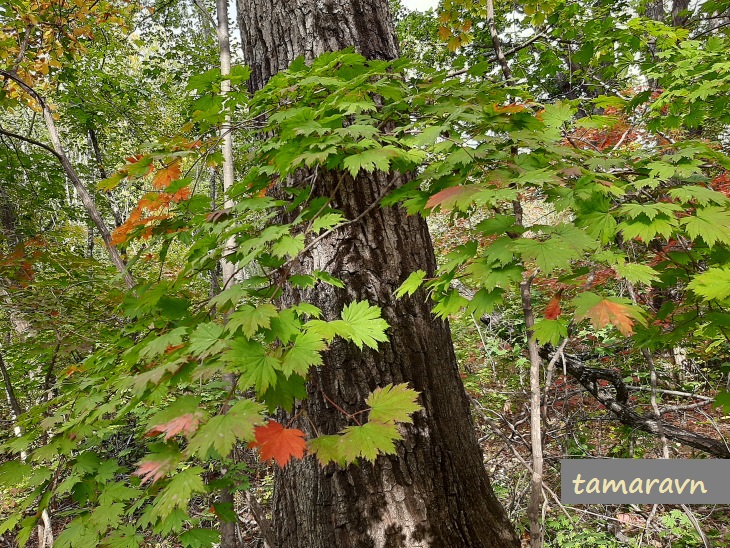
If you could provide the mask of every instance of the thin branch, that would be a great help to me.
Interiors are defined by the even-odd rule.
[[[52,148],[45,144],[35,140],[0,128],[0,134],[28,143],[41,148],[53,154],[56,158],[60,160],[61,156]]]

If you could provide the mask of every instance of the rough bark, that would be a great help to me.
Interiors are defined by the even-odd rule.
[[[520,543],[492,490],[473,429],[468,402],[459,376],[447,323],[434,319],[424,293],[396,301],[393,291],[417,268],[432,273],[436,265],[431,241],[425,221],[400,208],[376,208],[320,242],[293,267],[296,272],[327,271],[345,282],[345,290],[323,285],[307,291],[286,290],[281,303],[287,305],[306,300],[321,308],[326,319],[336,319],[346,303],[362,299],[381,307],[383,316],[390,324],[389,341],[374,351],[359,352],[353,345],[335,340],[324,356],[324,365],[312,371],[307,400],[293,412],[306,411],[294,424],[309,434],[334,434],[347,424],[344,416],[327,401],[324,394],[350,413],[363,408],[368,392],[384,384],[406,382],[422,393],[420,401],[425,411],[414,415],[414,424],[403,428],[404,441],[398,444],[398,454],[342,469],[332,465],[323,468],[311,457],[290,464],[276,476],[273,510],[276,547],[329,548],[333,546],[381,547],[517,547]],[[321,53],[351,46],[368,58],[393,59],[398,53],[386,0],[237,0],[245,60],[252,69],[251,88],[260,89],[271,76],[302,54],[308,62]],[[386,188],[393,186],[398,175],[379,172],[352,177],[344,173],[319,171],[315,187],[317,195],[332,196],[331,206],[342,211],[347,218],[355,219],[375,203]]]

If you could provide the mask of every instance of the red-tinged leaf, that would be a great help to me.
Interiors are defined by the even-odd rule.
[[[139,161],[143,156],[142,154],[132,156],[124,158],[129,164],[133,164]]]
[[[145,460],[140,462],[137,470],[132,474],[142,477],[142,483],[149,481],[153,483],[165,476],[168,471],[176,464],[177,459],[171,456],[160,460]]]
[[[605,298],[590,292],[579,294],[573,301],[576,305],[576,319],[589,318],[595,328],[600,329],[610,324],[617,328],[625,336],[633,335],[633,328],[635,321],[645,323],[641,309],[628,303],[621,302],[618,298]]]
[[[225,220],[231,216],[231,208],[224,208],[226,209],[217,210],[210,213],[206,215],[206,222],[216,222],[220,221]]]
[[[183,187],[174,193],[171,198],[173,202],[177,202],[184,201],[189,199],[191,195],[191,189],[188,187]]]
[[[188,437],[198,430],[199,422],[199,415],[194,413],[187,413],[162,424],[156,425],[147,432],[145,436],[152,436],[165,433],[165,441],[182,432]]]
[[[167,166],[158,170],[157,171],[153,179],[152,184],[155,189],[163,189],[169,186],[171,182],[178,179],[181,174],[181,164],[179,160],[177,160]]]
[[[444,26],[440,26],[438,30],[438,35],[441,40],[447,40],[452,34],[452,32],[448,27]]]
[[[550,301],[547,306],[545,310],[545,318],[549,320],[555,320],[560,316],[561,312],[561,308],[560,301],[561,303],[560,294],[556,294]]]
[[[305,435],[301,430],[284,428],[280,423],[273,421],[269,421],[267,425],[255,428],[255,441],[250,443],[250,448],[258,447],[260,450],[260,458],[263,460],[269,460],[274,459],[282,469],[292,457],[300,459],[303,458],[306,448]]]
[[[457,186],[449,187],[437,193],[430,197],[426,204],[426,208],[430,209],[440,205],[442,210],[453,208],[459,199],[467,198],[476,192],[478,189],[472,185],[466,186]]]

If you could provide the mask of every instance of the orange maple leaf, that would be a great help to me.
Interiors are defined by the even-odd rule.
[[[550,300],[545,310],[545,318],[549,320],[555,320],[560,316],[561,312],[561,306],[560,304],[561,300],[561,296],[559,292]]]
[[[260,449],[260,458],[263,460],[269,460],[274,459],[280,468],[283,468],[289,461],[293,457],[300,459],[303,458],[306,448],[305,435],[301,430],[285,428],[279,423],[275,421],[269,421],[266,426],[262,426],[254,428],[255,440],[248,445],[252,448],[257,447]]]
[[[149,437],[159,434],[165,433],[165,441],[181,432],[188,436],[192,435],[198,428],[199,424],[199,413],[186,413],[167,422],[152,427],[145,435]]]
[[[631,308],[627,305],[606,299],[603,299],[594,306],[585,312],[584,316],[590,318],[594,326],[599,329],[611,324],[617,328],[624,336],[629,336],[633,334],[634,314]]]
[[[181,173],[181,165],[180,160],[177,160],[167,166],[162,168],[157,171],[153,179],[152,184],[155,189],[163,189],[169,186],[171,182],[178,179]]]

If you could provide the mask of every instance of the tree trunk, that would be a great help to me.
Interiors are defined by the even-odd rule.
[[[362,299],[381,307],[383,316],[390,325],[388,343],[381,344],[378,352],[358,350],[351,344],[335,339],[324,356],[324,365],[312,370],[308,389],[309,399],[293,412],[306,409],[306,418],[300,416],[294,424],[309,434],[334,434],[347,424],[346,418],[327,401],[324,394],[349,412],[363,409],[367,394],[378,386],[406,381],[420,393],[424,412],[414,415],[414,424],[403,428],[404,441],[398,444],[398,455],[341,469],[332,465],[322,468],[313,457],[291,463],[276,477],[273,505],[276,548],[384,547],[516,547],[520,545],[505,513],[493,493],[473,429],[468,401],[460,380],[448,325],[433,317],[424,292],[396,301],[394,291],[410,273],[420,268],[431,274],[437,265],[425,220],[417,216],[408,217],[402,208],[374,208],[358,222],[340,229],[314,247],[302,260],[296,271],[325,270],[345,282],[345,290],[322,285],[308,291],[288,290],[281,299],[284,306],[307,300],[321,309],[325,319],[336,319],[345,304]],[[351,46],[368,58],[394,59],[398,53],[386,0],[237,0],[245,61],[252,68],[251,86],[254,91],[301,54],[309,62],[321,53]],[[347,218],[354,219],[375,202],[397,175],[378,172],[351,177],[346,173],[320,171],[315,186],[317,195],[334,196],[330,205],[342,211]]]

